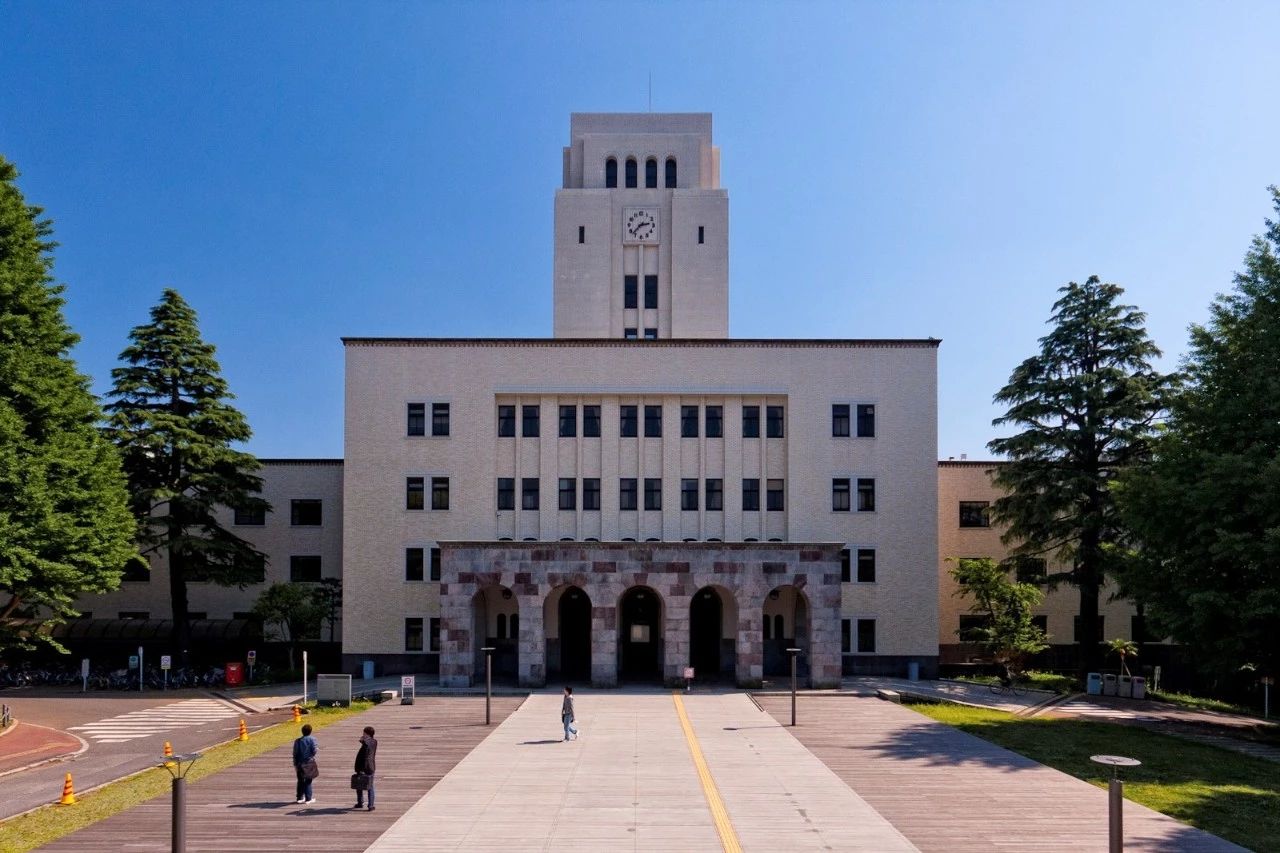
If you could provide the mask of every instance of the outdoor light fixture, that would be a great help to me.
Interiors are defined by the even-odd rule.
[[[188,753],[164,756],[159,766],[164,767],[172,777],[172,825],[171,846],[173,853],[185,853],[185,823],[186,777],[197,759],[201,757],[200,753]]]

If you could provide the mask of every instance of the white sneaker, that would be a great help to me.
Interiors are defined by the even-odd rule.
[[[313,798],[307,799],[305,801],[306,804],[311,804],[316,802],[316,800],[313,796]]]
[[[295,801],[297,805],[298,804],[303,804],[307,801],[306,800],[302,798],[300,798]]]

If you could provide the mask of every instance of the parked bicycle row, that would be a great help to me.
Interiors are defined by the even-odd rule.
[[[0,664],[0,690],[47,686],[86,687],[91,690],[138,690],[140,677],[137,669],[100,667],[91,668],[86,680],[79,666],[42,666],[27,664],[16,666]],[[211,688],[224,686],[225,672],[222,667],[194,668],[181,667],[165,671],[153,666],[146,668],[142,675],[147,689]],[[270,679],[269,667],[263,666],[256,674],[255,681]]]

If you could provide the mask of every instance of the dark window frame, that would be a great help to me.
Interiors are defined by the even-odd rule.
[[[785,410],[783,406],[766,406],[766,438],[783,438],[785,433]]]
[[[582,478],[582,507],[583,511],[601,511],[601,482],[600,478]]]
[[[569,511],[576,510],[577,506],[577,482],[576,478],[565,478],[561,477],[558,482],[558,509],[564,511]]]
[[[760,438],[760,406],[756,404],[747,405],[745,403],[742,407],[742,438]]]
[[[645,164],[645,188],[658,188],[658,164],[656,158],[651,157],[646,159]]]
[[[723,478],[706,478],[704,486],[704,503],[706,511],[711,512],[718,512],[723,511]]]
[[[990,528],[990,501],[970,501],[960,500],[958,504],[958,527],[963,528],[972,528],[977,529]]]
[[[425,621],[423,617],[406,617],[404,621],[404,647],[406,652],[425,652]]]
[[[618,184],[618,165],[616,157],[610,157],[606,159],[605,168],[605,188],[617,188]]]
[[[601,437],[601,405],[583,405],[582,437],[587,438],[597,438]]]
[[[649,438],[662,438],[662,405],[645,404],[644,407],[644,437]]]
[[[876,438],[876,406],[872,404],[857,404],[855,409],[856,421],[856,437],[863,438]]]
[[[496,506],[497,511],[513,511],[515,508],[515,478],[511,477],[497,477]]]
[[[262,506],[251,508],[244,508],[238,507],[233,510],[233,526],[265,526],[266,516],[266,508]]]
[[[676,158],[670,156],[666,158],[664,166],[664,188],[671,189],[677,188],[678,182],[678,171]]]
[[[445,476],[431,476],[431,509],[434,511],[447,511],[450,507],[450,486],[449,477]]]
[[[292,499],[290,504],[291,510],[291,526],[298,527],[298,526],[315,527],[323,526],[323,499],[305,498],[303,499]],[[315,521],[307,520],[313,508],[315,512]]]
[[[423,582],[426,577],[426,550],[421,547],[406,547],[405,552],[405,565],[404,578],[406,582]]]
[[[639,407],[633,403],[619,406],[619,437],[624,438],[634,438],[639,436]]]
[[[536,477],[526,477],[521,479],[521,509],[525,511],[536,511],[540,509],[540,479]]]
[[[785,479],[777,478],[771,478],[766,480],[766,511],[773,512],[778,512],[785,511]]]
[[[504,404],[498,406],[497,423],[497,435],[499,438],[516,436],[516,406],[513,404],[510,405]]]
[[[699,437],[699,407],[696,405],[681,405],[681,438],[695,438]]]
[[[541,404],[522,404],[521,409],[521,436],[526,438],[531,437],[540,437],[540,420]]]
[[[644,277],[644,308],[647,310],[656,310],[658,307],[658,276],[655,274],[646,274]]]
[[[405,510],[410,511],[424,511],[426,507],[426,477],[420,476],[407,476],[405,483]]]
[[[639,298],[638,294],[639,288],[639,276],[635,274],[624,274],[624,309],[631,310],[637,310],[639,307]]]
[[[832,478],[832,512],[852,512],[852,479],[848,477]]]
[[[760,478],[743,478],[742,483],[742,511],[756,512],[760,511]]]
[[[408,402],[406,406],[406,436],[411,437],[418,437],[425,436],[426,422],[426,404],[422,402]]]
[[[560,438],[573,437],[577,437],[577,415],[578,409],[577,405],[569,405],[561,404],[559,407],[559,422],[558,433]]]
[[[662,511],[662,478],[644,478],[644,507],[645,511]]]
[[[877,583],[876,548],[856,548],[856,583]]]
[[[625,162],[624,167],[624,178],[625,188],[637,188],[638,180],[638,164],[636,158],[632,157],[628,157]]]
[[[857,478],[856,485],[856,512],[876,512],[876,478]]]
[[[431,405],[431,433],[432,437],[448,437],[450,434],[450,403],[433,402]]]
[[[681,511],[697,511],[699,507],[699,483],[697,478],[682,478],[681,483]]]
[[[291,555],[289,565],[290,583],[318,583],[323,577],[322,555]]]
[[[638,478],[619,478],[619,511],[638,511]]]
[[[705,437],[710,438],[723,438],[723,405],[706,405],[704,413],[704,427]]]
[[[851,406],[847,403],[832,403],[832,437],[851,437]]]
[[[877,627],[875,618],[858,618],[856,624],[856,636],[857,640],[856,653],[861,654],[875,654],[877,646]],[[864,632],[865,628],[869,628],[869,632]]]
[[[440,582],[442,573],[442,552],[440,547],[431,547],[429,550],[429,580],[435,582]]]

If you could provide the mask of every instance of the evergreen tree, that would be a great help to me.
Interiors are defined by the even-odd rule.
[[[1055,555],[1072,569],[1046,578],[1050,586],[1063,581],[1079,588],[1080,671],[1096,671],[1101,661],[1098,606],[1101,587],[1112,564],[1112,550],[1127,540],[1110,486],[1119,474],[1147,459],[1154,420],[1160,415],[1170,379],[1155,372],[1149,362],[1161,353],[1146,335],[1143,312],[1118,302],[1123,289],[1093,276],[1083,285],[1073,282],[1060,289],[1050,319],[1053,329],[1040,340],[1040,352],[1022,362],[993,399],[1010,407],[993,425],[1018,425],[1022,432],[989,442],[989,449],[1008,458],[993,478],[1005,494],[993,504],[993,518],[1008,528],[1002,539],[1022,555]]]
[[[1153,464],[1122,481],[1119,492],[1126,519],[1140,536],[1141,552],[1121,575],[1127,589],[1144,603],[1154,628],[1183,643],[1218,672],[1233,672],[1248,662],[1274,676],[1280,668],[1280,219],[1266,221],[1266,234],[1254,238],[1231,294],[1218,296],[1211,306],[1209,323],[1191,327],[1190,350],[1183,363],[1189,384],[1172,400],[1167,428],[1156,443]],[[1280,215],[1280,189],[1269,187],[1276,212]]]
[[[17,169],[0,156],[0,650],[49,640],[45,631],[20,630],[13,620],[31,615],[49,624],[77,614],[72,605],[77,595],[110,591],[118,586],[124,564],[135,554],[134,529],[118,455],[97,429],[102,410],[68,353],[78,340],[63,318],[63,289],[52,280],[52,226],[39,207],[28,205],[16,185]]]
[[[257,496],[261,488],[256,458],[231,444],[248,440],[252,433],[243,415],[228,402],[232,397],[215,358],[215,348],[201,339],[196,314],[175,290],[165,289],[160,302],[151,310],[151,323],[132,329],[129,346],[120,354],[125,366],[114,369],[108,430],[120,451],[131,488],[132,508],[141,529],[140,540],[145,552],[162,551],[168,556],[175,649],[185,662],[189,649],[187,582],[198,580],[239,587],[261,580],[265,556],[219,523],[216,508],[269,511],[267,503]]]

